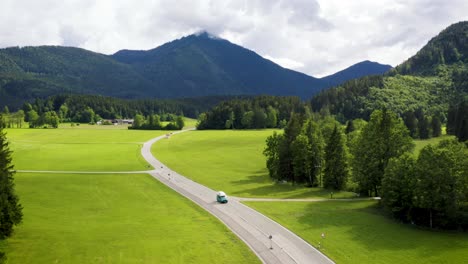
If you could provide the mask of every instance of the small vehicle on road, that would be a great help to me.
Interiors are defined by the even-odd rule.
[[[216,196],[216,199],[218,203],[227,203],[228,201],[227,197],[225,193],[221,191],[219,191]]]

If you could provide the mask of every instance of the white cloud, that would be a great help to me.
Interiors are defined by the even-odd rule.
[[[0,47],[34,45],[63,45],[76,46],[108,54],[113,53],[120,49],[150,49],[172,40],[203,29],[257,52],[284,66],[299,70],[311,75],[320,76],[333,73],[350,65],[366,59],[395,66],[417,52],[429,39],[454,22],[468,19],[468,0],[358,0],[354,1],[336,0],[182,0],[175,2],[171,0],[97,0],[2,0],[0,22]]]
[[[274,58],[268,55],[265,55],[264,58],[268,59],[285,68],[301,71],[299,69],[304,67],[304,63],[287,58]]]

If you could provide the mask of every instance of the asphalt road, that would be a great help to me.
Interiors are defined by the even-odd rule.
[[[141,152],[145,160],[156,169],[153,171],[149,172],[152,176],[184,196],[188,198],[206,210],[219,219],[250,247],[263,263],[303,263],[314,264],[335,263],[302,239],[284,227],[260,213],[242,204],[238,198],[230,197],[228,204],[218,204],[216,201],[216,191],[208,188],[176,173],[168,168],[154,157],[151,153],[151,145],[157,141],[165,139],[165,136],[161,136],[144,143]],[[175,134],[186,131],[172,133]]]

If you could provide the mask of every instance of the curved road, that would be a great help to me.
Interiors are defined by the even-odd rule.
[[[141,153],[146,161],[156,169],[149,172],[152,176],[184,196],[193,201],[219,219],[250,247],[263,263],[289,263],[328,264],[335,263],[305,241],[284,227],[256,211],[240,203],[239,198],[231,197],[228,204],[219,204],[215,202],[216,191],[210,189],[178,174],[168,168],[154,157],[151,152],[151,147],[153,143],[166,137],[161,136],[144,143]],[[172,134],[182,133],[186,131],[180,131]]]

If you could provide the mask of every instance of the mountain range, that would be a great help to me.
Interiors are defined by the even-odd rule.
[[[94,94],[124,98],[181,98],[220,95],[256,95],[260,94],[277,95],[294,95],[306,99],[322,90],[342,83],[350,79],[376,74],[381,74],[390,70],[391,66],[368,61],[361,62],[335,74],[322,78],[315,78],[299,72],[284,68],[252,51],[205,32],[201,32],[178,39],[148,51],[128,50],[121,50],[112,55],[105,55],[78,48],[57,46],[17,47],[0,49],[0,105],[18,105],[26,100],[64,93],[81,94]]]

